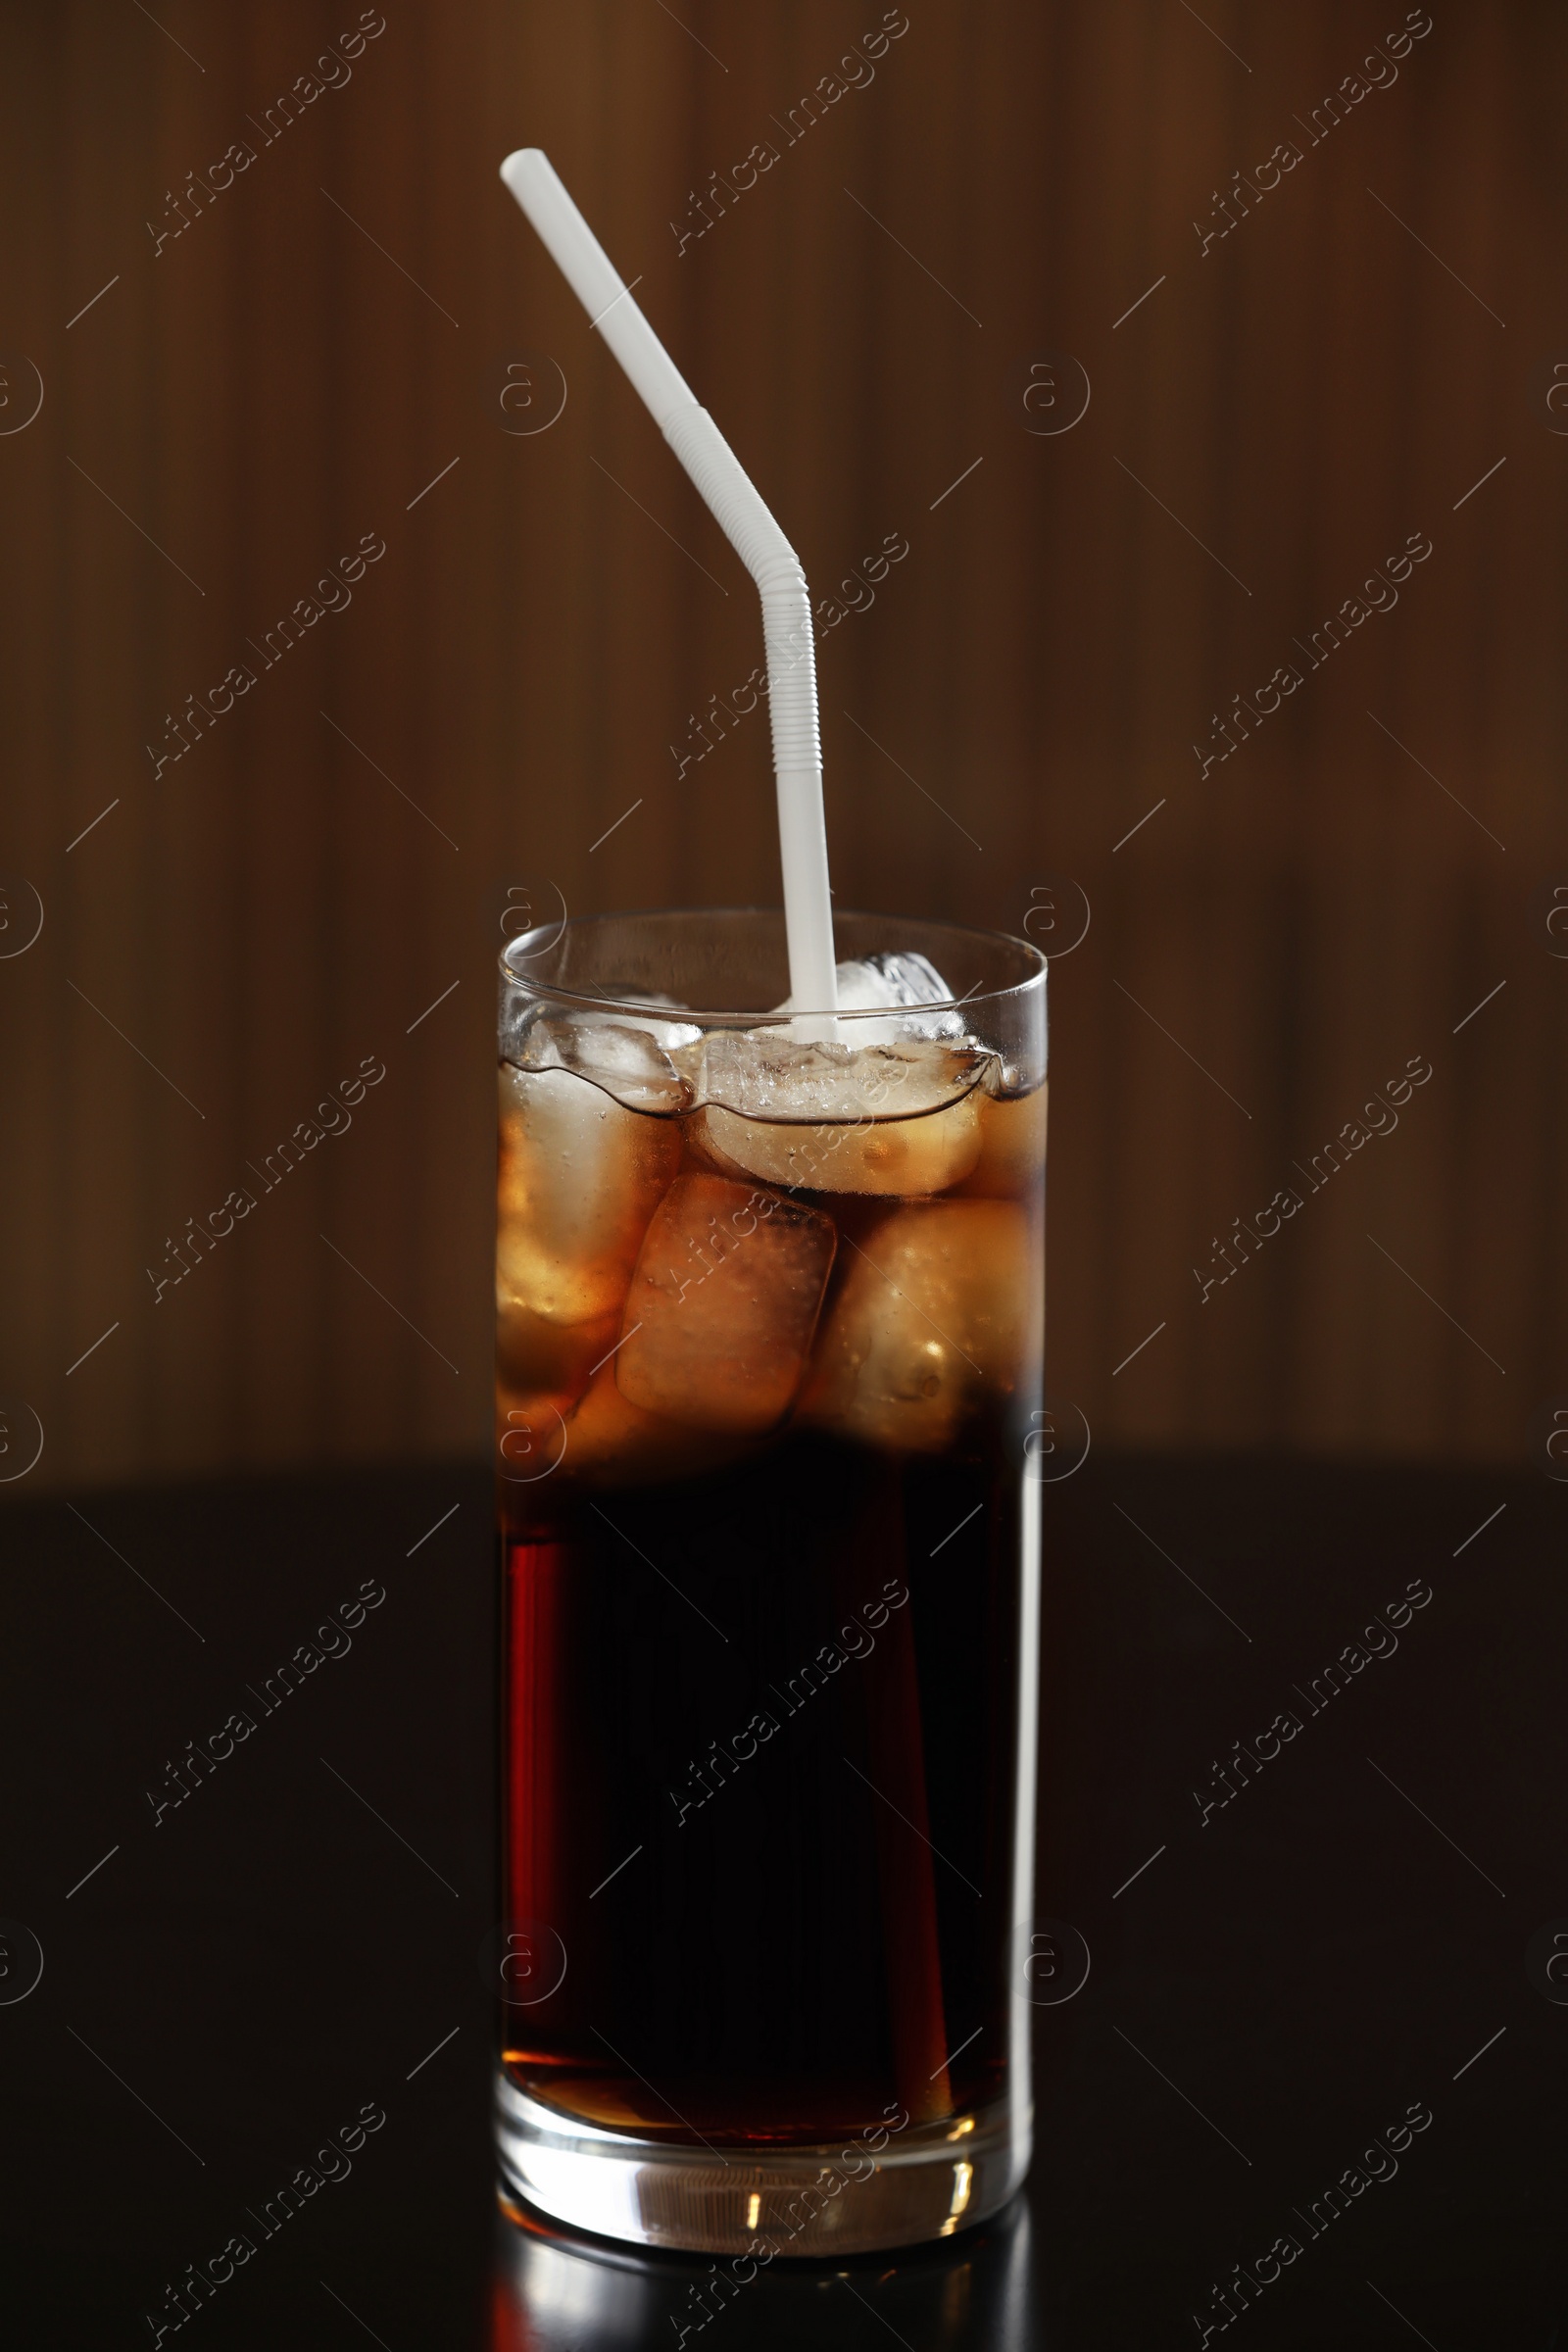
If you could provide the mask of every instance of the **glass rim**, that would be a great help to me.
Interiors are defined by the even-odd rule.
[[[841,1009],[791,1006],[789,1010],[742,1011],[660,1004],[628,995],[588,994],[545,980],[543,976],[518,967],[512,959],[527,940],[541,941],[521,958],[529,962],[555,947],[567,935],[620,922],[702,922],[723,917],[768,915],[783,923],[785,910],[777,906],[718,906],[623,909],[559,919],[532,927],[507,943],[497,958],[502,982],[534,998],[589,1012],[634,1012],[717,1026],[753,1028],[786,1025],[797,1018],[835,1019],[847,1022],[886,1020],[897,1007],[877,1006]],[[907,921],[911,930],[941,930],[988,945],[1003,945],[1020,953],[1032,967],[1020,981],[905,1008],[925,1015],[997,1004],[1044,990],[1049,969],[1048,957],[1032,943],[1013,934],[935,916],[899,918],[864,908],[834,908],[835,920]]]

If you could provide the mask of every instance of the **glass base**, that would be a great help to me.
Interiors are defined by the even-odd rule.
[[[934,2125],[909,2126],[819,2145],[728,2150],[656,2142],[578,2121],[532,2098],[498,2070],[496,2129],[504,2183],[542,2214],[587,2232],[653,2247],[719,2255],[822,2259],[906,2245],[949,2235],[999,2211],[1022,2181],[1030,2157],[1031,2117],[1006,2101]]]

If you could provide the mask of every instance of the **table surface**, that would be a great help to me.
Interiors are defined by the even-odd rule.
[[[1563,2225],[1568,1990],[1545,1973],[1552,1933],[1568,1937],[1568,1785],[1563,1748],[1568,1491],[1543,1479],[1287,1461],[1091,1462],[1048,1493],[1039,1909],[1086,1939],[1091,1971],[1073,1998],[1037,2009],[1037,2153],[1028,2186],[1002,2217],[932,2250],[761,2274],[700,2329],[706,2346],[815,2345],[1149,2347],[1199,2343],[1227,2277],[1244,2347],[1568,2346],[1568,2251]],[[6,1767],[0,1996],[0,2306],[7,2345],[91,2349],[152,2342],[168,2286],[244,2230],[258,2247],[176,2339],[222,2346],[619,2352],[695,2340],[705,2266],[498,2222],[488,2135],[489,2005],[477,1955],[493,1921],[490,1495],[483,1472],[464,1466],[11,1501],[0,1518],[0,1736]],[[212,1735],[363,1584],[385,1591],[350,1639],[181,1804],[153,1817],[168,1763]],[[368,2107],[386,2119],[272,2236],[246,2221]],[[1204,1816],[1217,1766],[1285,1712],[1302,1728]],[[1267,2255],[1281,2236],[1301,2248],[1275,2276]],[[1431,1595],[1397,1623],[1411,1584]]]

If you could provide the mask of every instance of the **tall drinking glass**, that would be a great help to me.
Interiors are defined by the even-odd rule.
[[[1026,943],[945,924],[838,914],[836,952],[857,965],[832,1022],[777,1007],[789,985],[782,917],[735,910],[610,916],[529,931],[501,962],[497,1422],[504,1757],[498,2142],[507,2188],[557,2219],[616,2238],[730,2256],[733,2288],[775,2255],[833,2255],[944,2235],[998,2209],[1021,2180],[1030,2152],[1028,1956],[1034,1815],[1039,1538],[1030,1444],[1041,1410],[1047,966]]]

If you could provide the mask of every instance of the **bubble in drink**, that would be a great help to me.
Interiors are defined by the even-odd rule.
[[[616,1380],[623,1396],[634,1405],[710,1428],[760,1432],[782,1419],[799,1386],[838,1241],[832,1218],[781,1195],[696,1171],[676,1178],[649,1225],[625,1305],[626,1335],[616,1356]]]

